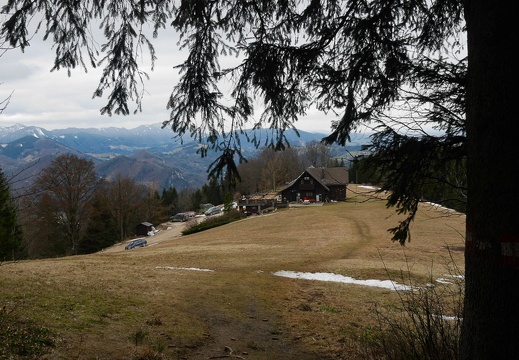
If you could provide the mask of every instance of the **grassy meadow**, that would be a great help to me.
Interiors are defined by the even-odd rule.
[[[386,207],[384,199],[371,197],[367,189],[352,185],[349,189],[347,202],[285,209],[261,216],[255,216],[202,232],[181,237],[173,224],[148,239],[148,247],[125,251],[124,243],[96,254],[63,258],[3,263],[0,268],[0,324],[6,317],[47,330],[52,343],[39,358],[46,359],[214,359],[218,358],[307,360],[314,359],[358,359],[375,358],[378,354],[368,351],[364,342],[376,326],[374,306],[397,306],[401,301],[396,291],[381,288],[343,283],[286,278],[272,275],[277,271],[319,272],[339,274],[361,280],[374,279],[421,285],[447,276],[447,263],[463,268],[463,240],[465,216],[423,203],[412,227],[412,239],[405,247],[393,242],[387,229],[395,226],[402,217]]]

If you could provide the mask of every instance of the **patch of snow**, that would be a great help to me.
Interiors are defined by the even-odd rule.
[[[426,201],[424,203],[429,205],[435,209],[438,209],[447,211],[452,212],[457,212],[456,210],[448,208],[440,204],[435,203]]]
[[[372,186],[368,186],[360,185],[357,187],[362,188],[363,188],[371,190],[379,190],[380,188]]]
[[[451,321],[459,321],[463,319],[456,316],[439,315],[432,315],[439,318],[440,318],[444,320]]]
[[[444,284],[453,284],[453,282],[449,279],[464,279],[464,275],[451,275],[447,274],[443,276],[445,277],[436,279],[437,282]]]
[[[289,271],[278,271],[273,273],[273,275],[278,276],[301,279],[334,282],[346,283],[366,286],[377,287],[393,290],[403,290],[405,291],[412,290],[412,287],[410,286],[399,284],[391,280],[376,280],[372,279],[366,280],[360,280],[345,276],[331,273],[309,273]]]
[[[452,284],[452,282],[451,281],[444,278],[440,278],[436,279],[437,282],[443,284]]]
[[[175,270],[184,270],[193,271],[210,272],[214,272],[214,270],[207,269],[193,268],[178,267],[166,266],[157,266],[156,269],[160,269]]]

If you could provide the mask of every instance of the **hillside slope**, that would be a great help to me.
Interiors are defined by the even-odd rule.
[[[283,359],[287,360],[362,359],[363,351],[359,338],[374,325],[373,302],[387,305],[399,301],[396,292],[388,289],[346,283],[288,278],[274,275],[279,270],[334,274],[361,280],[392,280],[424,285],[432,281],[439,286],[448,286],[434,280],[449,277],[445,264],[449,258],[462,268],[464,216],[425,204],[421,205],[412,229],[413,239],[405,248],[391,241],[387,229],[395,225],[399,218],[381,199],[369,198],[364,187],[351,187],[348,202],[283,210],[267,215],[253,217],[204,232],[181,237],[175,224],[166,224],[157,235],[147,238],[149,246],[128,251],[121,247],[86,256],[7,263],[0,267],[0,302],[23,313],[24,317],[46,326],[59,338],[48,357],[55,359],[82,358],[130,359],[147,358],[176,359],[205,359],[230,357],[259,360]]]

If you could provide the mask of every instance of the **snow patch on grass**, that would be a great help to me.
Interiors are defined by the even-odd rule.
[[[175,270],[182,270],[193,271],[210,272],[214,272],[214,270],[197,268],[176,267],[170,266],[157,266],[156,269],[160,269]]]
[[[361,280],[355,279],[351,277],[330,273],[312,273],[288,271],[278,271],[273,273],[273,275],[277,276],[300,279],[324,281],[346,283],[365,286],[378,287],[393,290],[403,290],[405,291],[412,290],[412,287],[410,286],[399,284],[391,280],[377,280],[373,279],[365,280]]]

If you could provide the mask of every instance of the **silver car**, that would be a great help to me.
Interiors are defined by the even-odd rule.
[[[208,216],[220,213],[222,210],[219,206],[215,206],[210,208],[204,213],[207,217]]]

